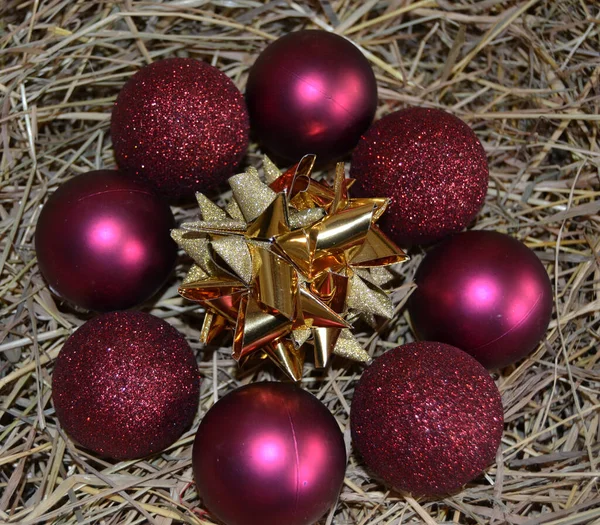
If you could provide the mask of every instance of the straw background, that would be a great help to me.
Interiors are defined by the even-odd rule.
[[[508,233],[525,242],[544,261],[555,290],[555,312],[546,338],[529,358],[494,375],[503,397],[506,417],[505,433],[496,463],[460,493],[440,500],[417,500],[395,493],[373,479],[355,453],[350,453],[344,486],[336,505],[320,524],[362,524],[439,523],[544,525],[600,524],[599,465],[600,369],[598,347],[600,336],[600,149],[598,139],[600,92],[600,5],[592,0],[426,0],[202,1],[0,0],[0,392],[0,523],[215,524],[202,506],[191,478],[191,444],[200,418],[222,395],[247,382],[283,377],[271,366],[239,370],[226,346],[206,349],[197,340],[203,312],[177,296],[177,285],[188,266],[183,259],[159,298],[141,308],[167,320],[184,333],[197,354],[202,373],[201,406],[193,428],[164,453],[138,461],[110,463],[72,445],[58,425],[50,398],[53,363],[67,337],[93,315],[77,312],[51,295],[37,269],[32,237],[42,204],[60,184],[78,173],[114,166],[109,130],[111,107],[122,84],[144,64],[166,57],[187,56],[206,61],[223,70],[243,91],[249,67],[266,44],[288,32],[304,28],[323,28],[349,37],[362,49],[374,67],[379,87],[378,117],[409,105],[445,108],[471,124],[487,151],[491,177],[486,203],[473,227]],[[337,359],[331,368],[319,372],[307,365],[303,386],[319,397],[336,417],[349,445],[349,405],[362,367]],[[399,269],[402,276],[393,292],[398,317],[377,331],[358,334],[372,356],[413,339],[404,306],[422,253],[417,248]],[[196,206],[174,208],[178,222],[196,217]],[[252,144],[245,164],[260,167],[261,151]]]

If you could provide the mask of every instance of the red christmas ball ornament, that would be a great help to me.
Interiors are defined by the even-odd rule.
[[[414,330],[421,339],[440,341],[459,347],[470,354],[488,368],[502,367],[515,362],[532,351],[545,334],[551,317],[553,305],[552,288],[546,270],[533,251],[517,240],[501,233],[488,231],[469,231],[452,237],[432,249],[424,258],[415,276],[417,288],[410,298],[408,307]]]
[[[80,175],[63,184],[48,200],[40,214],[35,231],[35,247],[40,271],[54,293],[82,308],[100,311],[127,309],[147,300],[161,287],[172,270],[176,259],[177,247],[170,237],[170,231],[175,225],[170,208],[162,199],[143,186],[114,171],[102,170]]]
[[[241,93],[224,73],[206,63],[194,59],[172,58],[155,62],[142,68],[122,87],[112,112],[111,132],[116,158],[121,169],[150,184],[160,192],[173,199],[194,195],[195,190],[205,192],[226,181],[234,172],[245,153],[248,145],[249,125],[246,107]]]
[[[162,451],[174,442],[193,421],[199,401],[199,373],[194,354],[183,336],[165,321],[145,313],[132,311],[105,314],[87,322],[68,338],[57,359],[52,380],[53,400],[58,419],[69,436],[81,445],[100,455],[120,460],[138,458]]]
[[[391,202],[380,223],[382,228],[396,243],[403,244],[429,243],[461,230],[474,218],[484,203],[489,175],[485,151],[470,127],[460,119],[442,110],[415,107],[391,113],[377,122],[362,136],[352,155],[350,176],[357,179],[353,191],[360,196],[391,198]]]
[[[251,384],[231,392],[216,403],[205,415],[198,429],[193,448],[193,472],[202,502],[213,515],[228,525],[308,525],[314,523],[335,503],[344,478],[346,455],[343,437],[333,416],[315,397],[294,384],[264,382]]]
[[[287,34],[271,44],[260,54],[249,73],[246,91],[246,98],[253,132],[266,149],[275,155],[291,162],[299,161],[302,156],[311,153],[316,154],[319,162],[324,162],[338,158],[346,154],[355,146],[361,135],[373,121],[377,103],[377,88],[374,74],[368,61],[357,47],[345,38],[329,32],[317,30],[305,30]]]
[[[436,342],[417,342],[398,347],[382,355],[364,372],[355,390],[351,408],[351,427],[353,442],[369,468],[394,488],[411,493],[416,496],[437,496],[454,492],[481,473],[494,459],[503,432],[503,410],[500,393],[488,373],[474,358],[454,347]]]

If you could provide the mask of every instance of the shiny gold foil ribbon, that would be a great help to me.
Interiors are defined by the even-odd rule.
[[[315,157],[308,154],[299,163],[282,174],[266,156],[263,165],[266,183],[261,180],[257,170],[252,168],[231,178],[232,199],[223,210],[201,194],[196,195],[201,215],[200,220],[183,224],[171,236],[195,262],[178,290],[183,297],[201,304],[207,312],[200,336],[202,342],[208,343],[225,329],[233,331],[233,358],[239,361],[256,352],[271,359],[294,380],[301,379],[306,345],[313,344],[315,366],[326,367],[333,354],[365,363],[370,358],[349,330],[348,314],[362,314],[368,318],[375,315],[392,318],[393,310],[389,296],[378,286],[386,266],[404,261],[408,256],[375,226],[389,202],[383,198],[351,199],[348,191],[353,181],[345,177],[343,162],[337,165],[333,186],[311,179]]]

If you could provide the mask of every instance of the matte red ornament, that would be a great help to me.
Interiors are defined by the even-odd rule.
[[[52,393],[57,416],[63,428],[74,441],[100,455],[119,460],[138,458],[159,452],[174,443],[193,421],[199,401],[199,373],[194,354],[183,336],[173,327],[164,321],[149,314],[131,311],[104,314],[86,323],[70,336],[58,356],[53,374]]]
[[[490,375],[474,358],[454,347],[436,342],[417,342],[398,347],[382,355],[364,372],[356,387],[351,408],[351,428],[354,444],[371,470],[394,488],[419,496],[438,496],[457,491],[465,484],[479,475],[493,460],[500,443],[503,429],[503,410],[500,393]]]
[[[342,434],[334,418],[325,406],[312,395],[293,384],[264,382],[251,384],[231,392],[216,403],[205,415],[198,429],[193,448],[193,472],[202,502],[213,515],[228,525],[309,525],[319,519],[336,501],[344,478],[346,455]]]
[[[48,200],[40,214],[35,231],[35,245],[39,268],[54,293],[80,307],[92,310],[103,311],[127,309],[147,300],[161,287],[172,270],[176,259],[177,247],[170,237],[170,231],[175,225],[170,208],[162,199],[140,184],[124,177],[116,171],[102,170],[80,175],[63,184]]]
[[[253,132],[268,151],[276,156],[292,162],[298,161],[306,154],[316,154],[319,162],[334,160],[346,154],[355,146],[361,135],[373,121],[377,103],[377,89],[375,77],[369,62],[357,47],[345,38],[329,32],[317,30],[305,30],[287,34],[271,44],[260,54],[249,73],[246,91],[246,97]]]
[[[469,231],[455,236],[434,247],[424,258],[415,276],[417,288],[409,300],[409,310],[414,329],[421,339],[440,341],[459,347],[473,356],[488,368],[504,367],[524,357],[532,351],[545,334],[551,318],[553,303],[552,288],[546,270],[533,251],[517,240],[507,235],[490,231]]]
[[[416,244],[433,242],[453,233],[459,232],[472,221],[484,203],[489,175],[485,151],[474,133],[467,124],[458,118],[442,110],[415,107],[392,113],[376,122],[360,140],[352,155],[350,176],[357,180],[352,190],[359,196],[391,198],[391,202],[380,223],[383,230],[398,244]]]
[[[111,133],[117,162],[122,170],[150,184],[169,198],[193,197],[196,191],[205,192],[226,181],[235,171],[246,151],[248,144],[249,126],[247,110],[241,93],[226,75],[211,65],[193,59],[171,58],[152,63],[142,68],[122,87],[112,112]]]

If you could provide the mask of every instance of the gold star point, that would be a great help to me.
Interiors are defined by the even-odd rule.
[[[331,356],[336,355],[363,362],[370,358],[352,334],[345,318],[350,311],[387,316],[391,308],[389,298],[370,277],[370,268],[379,268],[407,260],[406,254],[381,232],[375,224],[387,206],[387,199],[351,199],[348,190],[353,180],[345,178],[343,162],[337,165],[333,187],[310,178],[316,157],[309,155],[283,174],[265,157],[265,174],[268,184],[263,183],[254,168],[229,180],[235,196],[224,211],[200,194],[197,198],[203,220],[185,224],[173,232],[173,238],[196,262],[178,290],[181,295],[204,306],[207,312],[201,335],[203,342],[209,342],[228,327],[234,333],[232,357],[240,362],[256,352],[266,355],[294,380],[301,379],[306,344],[313,343],[316,368],[327,366]]]

